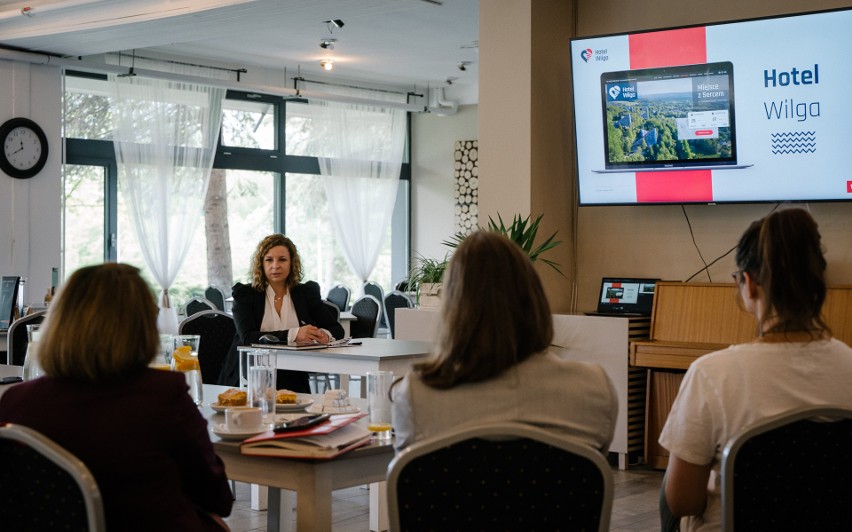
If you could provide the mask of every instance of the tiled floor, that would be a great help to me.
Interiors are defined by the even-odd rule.
[[[610,530],[614,532],[656,532],[660,530],[658,511],[658,498],[663,472],[652,470],[643,466],[633,466],[626,471],[615,471],[615,495]],[[364,487],[355,487],[333,492],[333,532],[364,532],[368,530],[368,490]],[[266,511],[251,511],[249,501],[249,485],[237,482],[237,499],[231,516],[227,520],[234,532],[251,532],[266,531]]]

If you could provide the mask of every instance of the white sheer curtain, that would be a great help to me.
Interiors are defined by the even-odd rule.
[[[120,186],[145,262],[162,289],[158,325],[162,333],[177,333],[177,315],[169,300],[168,291],[182,264],[199,221],[203,216],[203,205],[219,133],[225,89],[190,83],[152,79],[140,77],[109,75],[113,90],[112,109],[115,126],[114,139]]]
[[[336,236],[344,250],[350,268],[365,282],[376,265],[386,228],[390,220],[395,203],[406,138],[407,113],[401,110],[357,104],[312,101],[313,117],[321,127],[313,128],[320,136],[317,142],[321,147],[320,166]]]

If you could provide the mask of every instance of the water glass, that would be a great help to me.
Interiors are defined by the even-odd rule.
[[[391,403],[389,395],[390,389],[393,382],[393,372],[389,371],[367,372],[367,394],[369,405],[369,420],[368,429],[373,432],[374,438],[380,441],[389,441],[392,435],[391,431],[392,427],[391,422]]]
[[[200,406],[202,404],[203,396],[202,380],[200,366],[198,358],[198,350],[200,343],[200,335],[177,335],[173,337],[173,349],[171,363],[171,367],[173,371],[183,372],[189,389],[189,393],[195,404]]]
[[[248,406],[260,408],[263,416],[264,423],[270,423],[274,421],[277,388],[276,387],[276,356],[268,349],[255,349],[247,352],[247,365],[248,381],[247,402]]]
[[[38,361],[38,357],[37,353],[38,347],[38,343],[40,336],[40,324],[27,324],[28,343],[22,372],[23,380],[32,380],[37,378],[44,373]]]
[[[170,366],[172,358],[172,353],[174,349],[173,336],[170,334],[159,334],[160,342],[160,347],[159,358],[155,363],[164,363]]]

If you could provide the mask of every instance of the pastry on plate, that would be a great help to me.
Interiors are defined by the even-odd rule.
[[[298,402],[297,396],[295,392],[285,389],[277,390],[276,397],[276,404],[297,404]]]
[[[232,388],[218,395],[218,401],[220,406],[245,406],[247,403],[247,395],[245,391]]]

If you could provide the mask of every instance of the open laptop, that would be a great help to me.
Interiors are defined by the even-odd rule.
[[[642,316],[650,316],[652,311],[655,285],[659,279],[635,278],[623,278],[603,277],[596,312],[585,313],[589,315],[637,317]]]
[[[592,171],[599,173],[699,169],[732,169],[753,166],[749,164],[738,164],[735,120],[733,66],[731,62],[710,63],[602,73],[601,78],[601,93],[603,113],[605,168]]]

